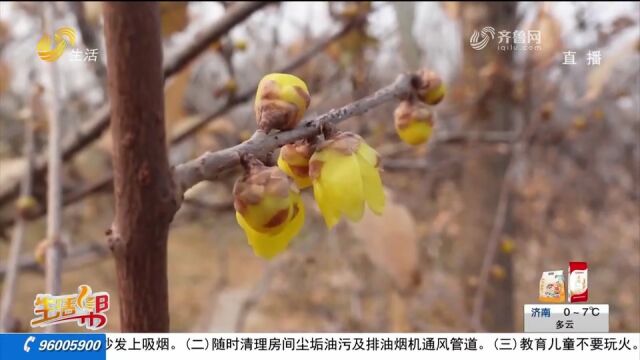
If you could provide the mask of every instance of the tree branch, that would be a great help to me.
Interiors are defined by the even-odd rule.
[[[185,66],[199,54],[205,50],[213,43],[218,40],[232,28],[237,24],[247,18],[256,11],[272,2],[267,1],[256,1],[252,2],[240,3],[229,8],[224,17],[217,22],[214,26],[207,31],[197,35],[194,41],[188,44],[178,52],[177,56],[167,59],[163,68],[166,77],[170,76],[176,73]]]
[[[444,143],[451,144],[472,142],[495,143],[504,143],[509,144],[515,142],[517,139],[517,133],[510,131],[475,131],[471,132],[467,131],[468,132],[436,132],[434,139],[436,143]]]
[[[61,266],[63,254],[60,238],[62,223],[62,193],[61,189],[62,175],[62,165],[61,146],[62,126],[59,111],[59,72],[56,62],[42,64],[49,78],[45,93],[47,99],[49,131],[48,143],[48,160],[50,167],[47,179],[47,213],[46,240],[48,244],[46,249],[45,278],[45,292],[54,295],[59,295],[61,288]],[[51,34],[55,31],[54,20],[54,4],[44,4],[44,21],[46,25],[47,32]],[[48,327],[46,332],[56,332],[56,326]]]
[[[174,146],[180,143],[196,133],[210,122],[226,113],[238,105],[248,101],[252,98],[255,93],[257,87],[257,83],[254,87],[238,95],[236,95],[222,107],[203,116],[174,136],[173,136],[169,143]],[[346,25],[341,30],[330,36],[320,41],[304,53],[294,59],[284,66],[274,71],[284,73],[290,72],[303,65],[334,42],[344,36],[354,25],[358,20]],[[69,195],[64,197],[63,207],[77,202],[90,195],[103,191],[110,190],[113,179],[113,174],[108,174],[97,182],[74,192]],[[0,220],[0,229],[8,227],[14,224],[15,220],[12,218]],[[43,209],[32,215],[27,218],[29,220],[35,220],[46,214],[46,210]]]
[[[208,152],[195,159],[176,166],[174,170],[174,180],[177,186],[176,195],[180,196],[187,190],[201,181],[218,179],[225,171],[233,168],[240,164],[240,157],[245,154],[252,154],[263,159],[272,151],[286,144],[305,138],[319,134],[321,124],[330,123],[336,124],[350,117],[364,114],[371,109],[388,101],[411,96],[415,90],[414,85],[419,78],[412,74],[405,74],[400,76],[390,85],[379,90],[374,94],[337,109],[332,110],[316,118],[305,122],[293,130],[274,133],[268,135],[260,131],[255,132],[249,140],[233,147],[215,152]]]
[[[187,45],[168,58],[163,68],[164,79],[169,78],[178,72],[192,60],[202,51],[229,31],[233,27],[247,18],[255,11],[270,3],[268,2],[248,2],[233,6],[225,13],[224,17],[214,24],[211,28],[197,36],[195,41]],[[95,111],[95,115],[81,125],[79,129],[64,140],[62,144],[62,157],[64,161],[71,159],[74,155],[86,146],[94,141],[108,128],[111,109],[110,104],[106,104]],[[16,183],[0,191],[0,205],[17,198],[19,190],[19,184]],[[48,165],[47,154],[40,154],[36,159],[34,169],[34,177],[40,177],[47,171]]]
[[[529,122],[526,127],[522,127],[513,146],[511,157],[508,162],[498,199],[498,204],[494,220],[489,237],[486,251],[484,255],[478,283],[478,289],[474,299],[471,320],[472,327],[477,331],[484,331],[482,324],[482,314],[484,306],[486,290],[489,284],[490,271],[495,259],[498,248],[500,237],[503,231],[506,221],[509,201],[516,164],[521,163],[526,155],[528,147],[536,132],[540,123],[540,116]]]

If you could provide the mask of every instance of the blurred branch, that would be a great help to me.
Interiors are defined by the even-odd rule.
[[[413,35],[413,29],[416,11],[416,2],[393,2],[398,26],[398,32],[400,36],[402,56],[405,61],[408,68],[411,69],[416,69],[420,67],[420,49]]]
[[[236,95],[220,108],[213,111],[203,116],[188,127],[184,128],[180,133],[171,138],[171,145],[177,144],[194,134],[208,123],[224,114],[236,106],[249,100],[253,97],[257,89],[257,83],[252,88],[240,94]],[[354,27],[357,22],[363,20],[356,20],[346,25],[339,31],[314,45],[305,52],[301,54],[286,65],[274,71],[280,73],[288,73],[303,65],[330,45],[344,36],[348,33],[350,29]]]
[[[97,32],[92,27],[86,19],[84,8],[84,3],[80,1],[73,1],[68,3],[75,15],[82,38],[83,42],[88,49],[98,49],[100,44]],[[106,88],[106,67],[102,61],[94,61],[92,66],[99,81],[104,88]]]
[[[243,332],[246,324],[246,320],[251,311],[252,311],[269,289],[273,279],[278,273],[287,263],[285,258],[281,257],[275,261],[268,264],[266,270],[264,270],[262,276],[253,288],[251,292],[243,302],[238,313],[235,324],[234,332]]]
[[[16,224],[13,230],[13,235],[11,243],[6,268],[5,266],[6,277],[3,283],[3,295],[0,304],[0,332],[6,331],[10,323],[9,323],[18,274],[20,270],[19,263],[19,258],[25,235],[25,231],[27,223],[25,216],[29,209],[17,209],[15,220]],[[29,117],[25,118],[24,133],[25,140],[24,145],[24,154],[27,163],[21,184],[20,195],[23,199],[31,199],[32,187],[32,172],[33,162],[35,155],[34,132],[32,113]],[[36,97],[40,97],[40,92],[38,88],[33,95],[32,103],[37,103]]]
[[[109,174],[96,182],[80,189],[66,196],[64,196],[62,205],[65,206],[71,205],[83,199],[88,196],[101,192],[109,191],[112,187],[113,175]],[[41,208],[32,214],[25,215],[25,219],[31,221],[38,219],[47,213],[45,208]],[[0,221],[0,229],[8,227],[15,224],[15,219],[8,219]]]
[[[93,242],[88,244],[76,246],[69,251],[62,268],[65,271],[81,268],[90,265],[95,265],[97,261],[110,255],[110,252],[107,246],[101,243]],[[36,273],[44,273],[44,270],[33,255],[23,256],[18,257],[16,266],[22,271]],[[7,278],[11,264],[7,263],[5,264],[0,264],[0,279]]]
[[[183,68],[200,53],[204,51],[213,43],[219,39],[236,25],[246,19],[256,11],[271,3],[267,1],[255,1],[253,2],[239,3],[228,8],[223,18],[217,21],[210,29],[195,36],[195,39],[177,52],[176,56],[169,58],[164,64],[163,69],[166,77],[173,75]]]
[[[265,2],[249,2],[232,6],[222,18],[206,31],[197,36],[194,40],[178,51],[167,56],[163,69],[165,80],[178,72],[191,61],[201,52],[207,49],[209,45],[217,40],[237,24],[248,18],[251,14],[269,3]],[[98,138],[108,127],[111,109],[110,104],[105,104],[94,112],[95,115],[81,125],[79,130],[75,132],[65,139],[62,144],[62,156],[64,161],[69,160],[78,152]],[[39,154],[36,160],[34,168],[34,177],[40,177],[48,170],[47,154]],[[17,183],[4,189],[0,193],[0,205],[12,200],[18,195],[19,185]]]
[[[433,171],[442,167],[450,165],[460,161],[460,159],[454,159],[437,162],[438,163],[424,159],[384,159],[381,163],[385,171],[419,170],[424,171],[428,170]]]
[[[184,199],[184,203],[198,209],[212,211],[212,212],[229,211],[234,209],[233,202],[221,203],[211,203],[194,198]]]
[[[61,147],[62,127],[59,109],[60,103],[60,77],[58,65],[56,62],[42,64],[46,70],[42,72],[48,74],[49,80],[45,88],[45,96],[47,100],[49,132],[48,141],[48,158],[49,168],[47,180],[47,215],[46,238],[47,243],[45,269],[45,291],[50,294],[55,295],[59,294],[61,289],[61,266],[63,255],[63,245],[61,241],[62,215],[62,151]],[[44,4],[44,22],[48,33],[53,34],[55,30],[54,19],[54,4]],[[48,327],[46,332],[56,332],[56,326]]]
[[[490,271],[495,259],[498,248],[500,237],[502,233],[506,222],[509,198],[512,188],[512,183],[516,166],[526,156],[527,150],[531,142],[534,137],[540,123],[540,117],[534,117],[520,132],[517,140],[513,147],[511,156],[509,160],[502,185],[500,190],[496,212],[493,225],[490,233],[486,251],[483,260],[478,282],[478,289],[474,299],[471,320],[472,327],[477,331],[484,331],[482,325],[482,314],[485,302],[485,295],[489,282]]]
[[[477,142],[498,143],[513,143],[517,138],[517,133],[510,131],[478,131],[474,132],[436,132],[435,137],[433,140],[438,143],[447,143],[451,144],[456,143]]]
[[[371,109],[384,103],[396,99],[411,96],[414,91],[414,86],[420,78],[412,74],[402,74],[393,83],[381,89],[369,96],[340,108],[332,110],[314,119],[308,120],[293,130],[274,133],[268,135],[260,131],[255,132],[249,140],[230,148],[215,152],[208,152],[195,159],[176,166],[174,170],[174,180],[178,187],[176,195],[180,197],[187,190],[201,181],[208,180],[214,180],[220,177],[225,171],[233,168],[240,164],[240,157],[246,154],[252,154],[261,159],[265,158],[269,153],[283,145],[319,134],[321,127],[326,123],[336,124],[350,117],[364,114]]]

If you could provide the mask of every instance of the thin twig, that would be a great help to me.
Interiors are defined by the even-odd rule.
[[[19,271],[19,258],[24,239],[27,222],[25,218],[26,211],[18,211],[15,218],[16,225],[15,225],[6,268],[6,276],[3,283],[3,295],[0,304],[0,332],[7,331],[10,321],[11,312]],[[26,166],[21,185],[20,196],[26,199],[31,197],[32,189],[32,172],[33,162],[35,155],[34,132],[32,115],[24,119],[25,123],[24,130],[24,155],[26,159]],[[39,102],[40,90],[35,91],[32,102],[34,105]]]
[[[84,45],[89,49],[99,49],[100,45],[99,32],[95,30],[88,21],[85,14],[83,2],[70,2],[69,5],[76,18],[79,30],[81,34]],[[106,89],[106,67],[103,61],[98,60],[92,63],[92,67],[96,75],[97,79],[100,83],[103,89]]]
[[[73,204],[87,197],[97,193],[109,191],[112,189],[113,181],[113,174],[107,174],[107,175],[94,183],[93,183],[75,191],[63,197],[63,207]],[[33,221],[43,216],[47,213],[45,208],[41,207],[35,213],[25,215],[25,219],[29,221]],[[0,229],[8,227],[15,224],[15,219],[11,218],[11,219],[0,220]]]
[[[435,171],[440,168],[454,164],[460,161],[457,159],[443,160],[438,162],[426,159],[412,159],[383,159],[381,163],[384,170],[387,171],[419,170],[422,171]]]
[[[438,143],[461,143],[472,142],[495,143],[512,143],[517,140],[517,133],[510,131],[482,131],[470,132],[440,132],[435,134],[434,141]]]
[[[268,2],[249,2],[233,6],[225,13],[224,17],[215,23],[211,28],[197,36],[194,41],[168,56],[163,68],[165,80],[177,73],[201,52],[207,49],[209,45],[217,40],[237,24],[244,20],[257,10],[270,3]],[[95,115],[81,125],[79,129],[64,140],[61,147],[63,160],[66,161],[70,159],[79,151],[100,137],[103,132],[108,128],[111,109],[110,104],[106,104],[95,111]],[[19,194],[19,183],[4,189],[0,193],[0,205],[12,200]],[[46,154],[39,154],[36,160],[34,168],[34,176],[41,176],[46,172],[49,165]]]
[[[316,118],[305,122],[293,130],[274,133],[268,135],[258,130],[249,140],[230,148],[215,152],[208,152],[195,159],[176,166],[174,170],[174,179],[178,187],[176,195],[180,196],[187,190],[201,181],[218,179],[225,171],[233,168],[240,164],[240,157],[245,154],[252,154],[263,160],[272,151],[286,144],[315,135],[319,134],[321,125],[328,123],[336,124],[353,116],[362,115],[373,108],[391,100],[410,96],[414,90],[413,83],[417,78],[412,74],[402,74],[393,83],[379,90],[374,94],[337,109],[332,110]]]
[[[62,267],[64,271],[74,270],[86,266],[91,266],[96,265],[97,261],[105,258],[111,254],[106,244],[102,242],[93,242],[76,246],[69,250]],[[44,269],[38,262],[33,255],[25,255],[19,256],[16,266],[22,271],[41,274],[44,273]],[[9,263],[3,264],[0,263],[0,279],[7,278],[10,265]]]

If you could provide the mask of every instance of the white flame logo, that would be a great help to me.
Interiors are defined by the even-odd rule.
[[[470,38],[470,44],[473,49],[477,50],[481,50],[486,47],[490,40],[493,40],[495,36],[495,28],[487,26],[482,29],[480,33],[475,29],[473,33]]]

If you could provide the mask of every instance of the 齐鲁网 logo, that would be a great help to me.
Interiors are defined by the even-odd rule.
[[[107,322],[107,317],[105,312],[109,310],[109,294],[106,292],[100,292],[92,293],[91,287],[87,285],[82,285],[78,287],[78,293],[74,294],[55,296],[48,294],[37,294],[34,303],[34,312],[35,318],[31,320],[31,327],[44,327],[49,325],[73,322],[77,322],[78,326],[83,326],[90,330],[97,330],[105,326]]]
[[[474,30],[469,40],[470,46],[475,50],[481,50],[485,48],[496,39],[498,43],[496,47],[498,51],[519,51],[532,50],[537,51],[542,49],[541,40],[541,32],[538,30],[515,30],[511,31],[505,30],[496,31],[495,27],[486,26],[480,31]]]
[[[470,38],[470,44],[473,49],[477,50],[481,50],[485,48],[491,40],[493,40],[495,36],[495,28],[488,26],[482,29],[480,33],[475,29]]]

